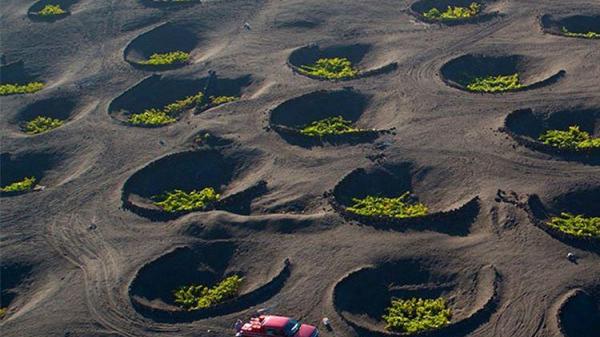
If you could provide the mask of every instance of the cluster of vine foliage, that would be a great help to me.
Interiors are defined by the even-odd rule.
[[[354,69],[350,60],[346,58],[322,58],[318,60],[312,65],[303,65],[299,68],[299,72],[303,74],[319,77],[331,80],[347,79],[357,77],[360,71]]]
[[[5,192],[24,192],[32,190],[35,186],[36,178],[34,177],[27,177],[22,180],[17,182],[12,183],[6,186],[0,188],[0,191]]]
[[[41,10],[37,13],[40,16],[45,17],[49,17],[53,16],[66,14],[66,11],[62,9],[60,5],[49,5],[51,4],[47,5]]]
[[[581,215],[574,215],[570,213],[561,213],[560,216],[552,217],[547,223],[548,226],[573,236],[600,239],[600,217],[588,217]]]
[[[589,133],[580,129],[579,126],[571,126],[566,130],[548,130],[539,136],[539,140],[548,145],[561,149],[577,151],[586,150],[597,148],[600,148],[600,138],[591,137]]]
[[[569,31],[564,25],[561,29],[561,33],[565,36],[572,37],[577,37],[591,39],[599,39],[600,37],[600,33],[598,32],[590,31],[583,33],[577,33]]]
[[[321,137],[325,135],[337,135],[357,132],[362,131],[358,129],[353,127],[351,121],[345,119],[341,116],[336,116],[312,122],[300,128],[300,132],[301,134],[313,137]]]
[[[25,124],[23,129],[25,133],[33,135],[42,133],[60,127],[65,123],[62,120],[49,117],[41,116],[37,116],[37,117],[29,121]]]
[[[0,96],[12,95],[17,94],[21,94],[34,93],[40,90],[44,87],[44,83],[40,82],[32,82],[25,84],[0,84]]]
[[[224,279],[218,284],[210,288],[203,285],[194,285],[184,286],[174,291],[175,303],[188,310],[196,310],[213,306],[238,295],[243,278],[237,275],[233,275]]]
[[[495,92],[501,92],[515,90],[525,87],[520,82],[519,75],[520,74],[516,73],[511,75],[504,75],[490,76],[483,78],[475,78],[472,82],[467,85],[467,89],[471,91],[478,92],[484,92],[488,93]]]
[[[187,97],[183,99],[167,105],[161,109],[152,108],[138,114],[131,114],[129,117],[128,122],[134,125],[144,125],[153,126],[169,124],[175,122],[178,115],[187,109],[191,108],[203,102],[204,98],[204,94],[200,92],[195,95]]]
[[[160,207],[167,212],[177,212],[198,210],[202,210],[204,209],[213,203],[219,200],[220,194],[216,193],[215,189],[211,187],[207,187],[200,190],[193,190],[189,192],[177,189],[162,195],[153,196],[153,199],[158,201],[153,204]]]
[[[428,207],[419,202],[410,201],[410,192],[406,192],[400,196],[395,198],[372,196],[366,196],[364,199],[354,198],[352,200],[354,204],[346,209],[349,211],[359,215],[370,216],[384,216],[396,218],[404,218],[417,217],[427,215],[428,211]]]
[[[429,19],[436,20],[458,20],[471,18],[479,13],[481,5],[473,1],[468,7],[454,6],[448,6],[445,12],[443,12],[434,7],[427,11],[423,13],[423,16]]]
[[[4,318],[6,314],[7,310],[7,308],[3,307],[1,307],[0,310],[0,320]]]
[[[237,98],[239,97],[231,96],[210,96],[209,98],[211,107],[212,106],[216,106],[227,103],[233,102],[239,99]]]
[[[392,299],[391,304],[386,310],[386,314],[382,316],[383,320],[387,323],[385,329],[400,332],[412,333],[441,328],[448,324],[452,315],[450,310],[447,306],[445,299],[440,297],[436,299],[424,299],[420,298],[402,299]]]
[[[157,66],[164,65],[183,64],[188,62],[190,54],[182,51],[173,51],[175,52],[161,53],[156,53],[152,54],[148,60],[142,61],[138,63],[146,65],[152,65]]]

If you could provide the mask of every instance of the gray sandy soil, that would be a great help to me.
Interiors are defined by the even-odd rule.
[[[563,323],[579,316],[577,301],[562,305],[574,288],[590,293],[584,316],[598,320],[600,260],[597,249],[576,247],[534,225],[525,207],[529,196],[536,194],[549,209],[554,200],[570,192],[594,190],[591,200],[599,200],[600,168],[595,161],[570,160],[523,146],[502,130],[506,116],[518,109],[551,110],[600,110],[600,42],[544,33],[539,21],[541,15],[600,14],[599,1],[532,0],[487,2],[498,15],[488,20],[451,26],[423,23],[410,13],[408,1],[294,0],[205,1],[181,8],[148,6],[142,1],[79,0],[69,7],[70,15],[53,22],[41,22],[26,16],[34,1],[2,0],[0,4],[1,53],[8,63],[23,60],[26,74],[46,83],[46,88],[34,94],[0,97],[1,152],[11,171],[36,172],[45,190],[0,198],[2,299],[11,298],[6,316],[0,322],[2,336],[232,336],[235,319],[246,319],[259,308],[272,308],[270,312],[295,317],[320,327],[322,337],[365,336],[343,317],[363,317],[360,312],[349,314],[334,299],[334,287],[350,273],[361,268],[420,263],[431,272],[426,281],[436,283],[448,276],[455,288],[450,293],[474,297],[455,300],[466,312],[476,307],[479,288],[477,271],[492,265],[498,274],[493,307],[445,336],[536,337],[572,335]],[[199,39],[191,53],[193,62],[185,67],[158,72],[164,79],[191,80],[206,78],[211,70],[224,80],[250,76],[250,84],[239,88],[241,100],[195,114],[187,112],[177,123],[154,129],[126,126],[109,109],[110,102],[155,72],[134,67],[123,58],[126,46],[139,36],[168,21],[190,29]],[[262,287],[279,274],[286,258],[291,262],[288,276],[262,298],[207,317],[168,321],[134,308],[132,297],[139,271],[178,247],[212,247],[218,241],[226,241],[237,249],[223,261],[222,272],[244,271],[247,292]],[[124,208],[126,181],[147,165],[168,155],[195,149],[194,137],[209,133],[212,140],[199,149],[236,159],[222,192],[228,197],[265,181],[266,188],[241,201],[244,205],[156,220]],[[480,208],[468,223],[434,223],[424,226],[381,227],[344,219],[331,206],[329,192],[348,174],[357,168],[395,167],[408,164],[407,184],[434,213],[458,209],[478,195]],[[395,130],[365,142],[310,145],[291,142],[269,127],[270,111],[291,99],[320,90],[338,90],[347,87],[371,97],[358,122],[371,129]],[[564,75],[554,82],[531,90],[499,94],[475,94],[447,85],[439,70],[448,62],[465,54],[524,55],[530,83],[544,80],[564,69]],[[365,44],[371,46],[360,64],[366,69],[398,63],[393,71],[344,82],[317,81],[294,73],[287,64],[290,53],[313,42],[323,46]],[[33,103],[65,96],[74,103],[65,126],[35,137],[24,134],[18,126]],[[172,162],[174,174],[155,175],[144,184],[167,184],[176,175],[178,163]],[[178,277],[168,268],[156,271],[156,280]],[[319,325],[323,316],[332,320],[332,332]],[[584,203],[584,208],[598,216],[598,204]],[[569,251],[580,257],[575,264],[565,258]],[[496,197],[499,188],[510,196]],[[559,315],[563,306],[570,314]],[[159,98],[160,90],[148,94]]]

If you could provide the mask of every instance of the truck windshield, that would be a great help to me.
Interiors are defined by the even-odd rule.
[[[294,336],[299,329],[300,328],[300,324],[297,321],[293,320],[290,319],[289,321],[284,328],[284,332],[285,336],[290,337]]]

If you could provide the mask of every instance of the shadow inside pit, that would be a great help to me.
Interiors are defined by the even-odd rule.
[[[142,34],[131,41],[124,51],[125,60],[134,66],[143,69],[154,69],[158,70],[162,69],[166,70],[184,66],[184,64],[159,65],[161,66],[141,64],[140,62],[148,60],[150,56],[156,53],[165,53],[179,51],[189,53],[198,45],[199,40],[195,33],[188,29],[184,25],[167,23]]]
[[[0,84],[26,84],[38,80],[38,76],[25,68],[24,61],[20,60],[9,64],[4,64],[0,66]]]
[[[545,31],[550,33],[564,36],[563,27],[569,31],[569,32],[583,34],[590,32],[600,33],[600,15],[575,15],[558,18],[548,14],[542,16],[540,21],[542,26]]]
[[[15,299],[17,295],[17,289],[21,284],[27,280],[33,268],[31,265],[16,263],[12,263],[10,264],[5,262],[0,267],[0,308],[8,308]]]
[[[144,6],[152,8],[178,9],[188,8],[194,5],[199,4],[203,1],[199,0],[139,0]]]
[[[567,160],[578,160],[593,164],[600,164],[600,149],[591,149],[587,151],[578,151],[564,150],[556,148],[539,141],[539,137],[548,130],[567,130],[571,126],[579,126],[580,130],[588,132],[592,138],[596,138],[600,137],[600,110],[596,109],[583,109],[575,108],[562,110],[545,112],[535,112],[531,109],[525,109],[517,110],[508,115],[505,121],[505,129],[518,142],[533,149],[553,154],[559,155]]]
[[[358,215],[346,210],[346,208],[352,206],[354,198],[362,199],[368,196],[391,197],[397,197],[408,191],[412,193],[413,167],[408,162],[396,165],[379,166],[366,169],[362,168],[354,170],[340,181],[333,190],[330,200],[332,205],[343,217],[384,230],[404,231],[412,229],[431,230],[451,235],[464,236],[469,234],[471,225],[479,214],[480,207],[478,198],[473,199],[457,209],[445,212],[437,212],[421,217],[398,219],[382,216],[368,216]],[[411,195],[411,200],[418,201],[417,195]]]
[[[538,88],[552,84],[558,81],[565,73],[564,69],[552,74],[552,70],[544,65],[542,60],[535,60],[532,58],[521,55],[494,55],[466,54],[450,61],[441,67],[440,73],[444,81],[449,85],[465,91],[472,92],[467,89],[467,85],[477,78],[484,78],[491,76],[519,74],[520,80],[524,87],[509,92],[512,92]]]
[[[58,162],[58,158],[50,153],[29,153],[17,154],[17,155],[5,152],[0,155],[0,170],[2,173],[0,176],[0,186],[4,187],[15,182],[21,181],[26,178],[34,177],[36,180],[36,184],[42,184],[45,172],[53,168]],[[10,196],[20,194],[26,192],[1,192],[0,195],[5,196]]]
[[[66,17],[70,15],[70,7],[75,4],[79,0],[41,0],[36,2],[29,8],[28,13],[28,17],[33,21],[48,21],[52,22]],[[46,5],[59,5],[61,9],[65,11],[66,13],[56,15],[44,16],[38,14],[38,12],[42,10]]]
[[[561,328],[567,337],[597,337],[600,330],[600,294],[597,288],[590,291],[580,291],[566,302],[560,310],[559,317]]]
[[[318,59],[325,58],[346,58],[351,61],[353,65],[359,65],[370,50],[372,49],[370,45],[366,44],[340,45],[332,46],[321,49],[318,45],[314,44],[300,48],[292,52],[289,57],[289,63],[296,67],[300,67],[304,65],[310,65],[315,63]]]
[[[420,0],[414,2],[410,7],[410,12],[421,20],[430,23],[438,23],[448,25],[457,25],[469,23],[479,23],[487,21],[497,16],[498,12],[489,13],[485,13],[487,5],[493,3],[494,0]],[[474,2],[478,3],[481,6],[478,14],[472,17],[458,20],[436,20],[425,17],[423,14],[434,8],[435,8],[442,12],[446,11],[449,6],[458,7],[469,7]]]
[[[55,97],[53,98],[41,100],[28,105],[18,112],[15,122],[22,128],[26,122],[28,122],[39,116],[48,117],[65,121],[71,119],[75,111],[77,100],[71,97]]]
[[[356,144],[374,140],[381,132],[364,127],[365,131],[350,134],[332,135],[326,135],[319,137],[314,137],[301,134],[300,129],[313,122],[328,118],[340,116],[353,123],[356,127],[361,128],[360,120],[370,101],[370,97],[350,89],[344,89],[335,91],[328,91],[324,90],[310,93],[285,102],[271,111],[269,122],[271,127],[285,140],[291,144],[304,147],[310,147],[328,144]]]

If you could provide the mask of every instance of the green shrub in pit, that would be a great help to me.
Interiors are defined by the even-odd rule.
[[[181,51],[176,51],[174,52],[162,53],[158,53],[152,54],[148,60],[139,62],[140,64],[147,65],[152,65],[157,66],[164,65],[183,64],[189,62],[189,53]]]
[[[44,87],[44,83],[40,82],[32,82],[25,84],[0,84],[0,96],[12,95],[17,94],[23,94],[34,93],[40,90]]]
[[[177,189],[171,192],[168,192],[164,195],[153,196],[153,199],[158,201],[153,204],[160,207],[167,212],[178,212],[185,211],[202,210],[219,200],[220,196],[212,187],[208,187],[201,190],[193,190],[188,192]]]
[[[44,8],[37,13],[40,16],[45,17],[49,17],[53,16],[62,15],[66,13],[67,12],[63,10],[60,5],[46,5]]]
[[[183,99],[167,105],[161,110],[153,108],[145,110],[144,112],[137,114],[133,114],[129,116],[128,122],[134,125],[141,125],[156,126],[169,124],[175,122],[178,115],[187,109],[191,108],[194,106],[202,103],[204,99],[204,94],[200,92],[195,95],[187,97]]]
[[[580,130],[579,126],[570,126],[567,131],[561,130],[548,130],[537,138],[545,144],[561,149],[577,151],[600,148],[600,138],[592,138],[587,131]]]
[[[239,99],[237,98],[239,97],[231,96],[210,96],[209,98],[211,107],[212,106],[216,106],[227,103],[233,102]]]
[[[448,324],[452,315],[451,310],[447,307],[445,299],[440,297],[436,299],[424,299],[420,298],[402,299],[392,299],[391,305],[386,310],[387,314],[382,317],[386,324],[386,329],[388,330],[406,333],[413,333],[436,329],[440,328]]]
[[[520,83],[519,76],[517,73],[510,75],[504,75],[490,76],[483,78],[475,78],[472,82],[467,85],[467,89],[471,91],[478,92],[484,92],[488,93],[510,91],[519,89],[524,87],[524,85]]]
[[[448,6],[446,11],[442,12],[436,8],[432,8],[426,12],[423,13],[423,16],[429,19],[442,21],[445,20],[458,20],[471,18],[479,13],[481,5],[473,1],[468,7],[452,6]]]
[[[22,180],[17,182],[14,182],[6,186],[0,188],[0,191],[5,192],[24,192],[32,190],[35,186],[36,178],[34,177],[27,177]]]
[[[32,120],[27,122],[24,127],[24,132],[31,135],[43,133],[59,127],[63,125],[65,121],[58,119],[42,116],[38,116]]]
[[[577,37],[591,39],[599,39],[600,37],[600,33],[591,31],[584,33],[580,33],[570,32],[567,28],[563,26],[560,31],[566,36],[571,37]]]
[[[406,218],[417,217],[427,215],[428,211],[428,207],[421,203],[417,202],[413,202],[409,200],[410,192],[406,192],[399,197],[393,198],[373,196],[368,196],[362,199],[357,198],[353,198],[353,205],[346,210],[359,215],[368,216],[384,216],[396,218]]]
[[[359,75],[359,70],[354,69],[350,60],[346,58],[322,58],[318,60],[312,65],[302,65],[299,69],[300,73],[332,80],[353,78]]]
[[[358,129],[353,127],[351,121],[343,119],[342,115],[336,117],[332,117],[312,122],[304,126],[300,129],[300,133],[304,135],[315,137],[321,137],[325,135],[337,135],[357,132],[362,131]]]
[[[561,213],[561,216],[552,217],[546,224],[551,227],[573,236],[589,238],[600,239],[600,217],[588,217],[581,215],[574,215],[570,213]]]
[[[210,288],[203,285],[194,285],[184,286],[174,291],[175,303],[188,310],[196,310],[210,307],[232,298],[238,295],[241,284],[243,280],[240,276],[234,275],[224,279],[218,284]]]

